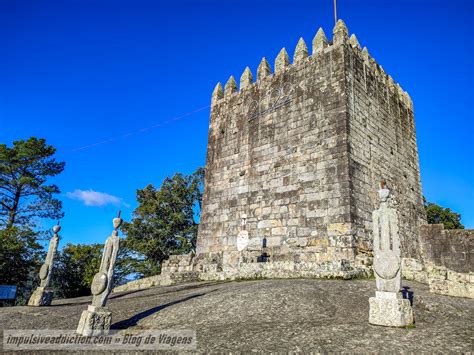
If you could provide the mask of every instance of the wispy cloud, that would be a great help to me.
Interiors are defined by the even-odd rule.
[[[125,207],[129,207],[129,204],[124,203],[122,199],[116,196],[105,193],[92,190],[83,190],[77,189],[72,192],[67,192],[66,195],[68,198],[81,201],[87,206],[93,206],[102,207],[108,205],[112,205],[117,206],[124,205]]]

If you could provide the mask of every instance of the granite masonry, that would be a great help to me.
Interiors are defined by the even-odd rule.
[[[474,251],[474,230],[445,230],[442,224],[436,225],[425,225],[420,228],[421,253],[424,266],[423,271],[426,275],[426,279],[431,291],[436,293],[453,296],[474,298],[474,261],[472,255]]]
[[[263,58],[257,70],[256,81],[247,66],[240,78],[240,91],[234,76],[230,77],[224,88],[219,82],[212,93],[205,180],[196,254],[172,257],[163,263],[161,275],[133,282],[118,289],[137,288],[173,283],[178,280],[191,279],[211,280],[277,277],[285,278],[308,277],[351,278],[372,275],[373,242],[372,231],[372,211],[378,207],[377,185],[384,178],[394,194],[393,204],[399,223],[400,246],[403,263],[422,269],[419,241],[419,226],[426,223],[422,197],[412,101],[409,96],[360,45],[354,34],[350,38],[344,21],[339,20],[334,28],[332,41],[328,41],[322,29],[318,29],[310,51],[302,38],[297,43],[292,62],[284,47],[275,60],[273,74],[267,60]]]
[[[197,258],[203,260],[204,265],[215,264],[217,268],[202,271],[241,275],[244,269],[276,269],[278,277],[281,270],[306,274],[349,277],[364,273],[364,260],[373,255],[371,214],[377,203],[376,185],[383,177],[397,196],[395,203],[399,220],[402,256],[419,259],[418,228],[425,220],[423,207],[412,102],[407,94],[370,56],[366,48],[362,50],[354,34],[350,39],[344,22],[339,20],[333,31],[333,40],[329,43],[321,28],[314,37],[311,57],[303,38],[298,42],[291,65],[288,53],[283,48],[276,58],[273,75],[265,58],[260,62],[255,83],[248,67],[241,76],[239,92],[232,76],[223,89],[218,83],[212,96],[204,193],[197,245]],[[256,265],[265,237],[270,258],[268,266]],[[247,241],[245,249],[239,248],[237,241],[245,215]]]

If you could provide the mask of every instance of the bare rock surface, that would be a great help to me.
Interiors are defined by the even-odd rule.
[[[290,351],[337,352],[342,351],[363,352],[468,352],[473,350],[474,300],[445,296],[429,293],[428,287],[420,283],[402,281],[414,294],[414,312],[416,328],[389,328],[370,325],[368,321],[369,311],[368,299],[375,294],[375,282],[371,280],[332,280],[299,279],[295,280],[265,280],[234,282],[201,282],[114,294],[107,304],[113,315],[112,329],[121,329],[125,332],[134,332],[144,329],[193,329],[197,331],[198,352],[227,351]],[[91,301],[90,296],[72,299],[54,300],[51,307],[20,307],[0,308],[0,329],[75,329],[82,311]]]

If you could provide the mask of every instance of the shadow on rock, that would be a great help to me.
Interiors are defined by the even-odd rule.
[[[163,309],[189,300],[195,298],[205,295],[207,293],[198,293],[200,294],[195,294],[172,302],[154,307],[142,312],[137,314],[132,317],[116,323],[112,324],[111,329],[126,329],[132,326],[135,326],[141,320],[153,314],[162,310]]]
[[[131,295],[132,294],[145,291],[142,289],[138,289],[140,290],[135,290],[122,292],[117,294],[112,294],[112,296],[108,298],[110,299],[116,299]]]

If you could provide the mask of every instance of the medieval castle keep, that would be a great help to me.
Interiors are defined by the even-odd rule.
[[[313,40],[311,57],[303,38],[298,41],[291,65],[287,51],[283,48],[275,61],[273,75],[265,57],[258,66],[256,83],[247,67],[240,79],[240,92],[234,77],[230,78],[224,89],[218,83],[212,95],[206,174],[196,253],[173,255],[161,265],[161,274],[132,281],[116,288],[115,292],[176,284],[185,281],[266,278],[350,278],[373,275],[372,263],[373,257],[372,212],[380,207],[378,192],[379,182],[385,180],[390,191],[389,210],[395,210],[400,243],[402,273],[405,278],[428,283],[431,291],[447,295],[474,298],[474,267],[471,255],[474,248],[474,230],[444,230],[443,225],[427,225],[423,206],[412,101],[409,96],[370,56],[366,48],[362,50],[354,34],[349,38],[345,23],[340,20],[334,28],[332,42],[328,41],[321,28]],[[386,214],[380,214],[377,227],[395,225],[386,221]],[[396,232],[389,226],[385,236]]]
[[[205,182],[196,253],[170,256],[161,266],[161,274],[132,281],[115,288],[114,292],[177,284],[184,281],[269,278],[351,278],[372,276],[374,255],[372,212],[379,209],[381,202],[377,191],[381,180],[385,180],[391,196],[384,208],[396,214],[379,213],[376,219],[380,238],[390,236],[389,249],[400,249],[402,257],[400,264],[402,277],[428,284],[432,292],[453,296],[474,298],[474,230],[444,230],[443,225],[427,225],[422,198],[413,108],[410,97],[370,56],[366,48],[362,50],[354,34],[350,37],[343,21],[339,20],[333,31],[333,40],[329,42],[321,28],[313,40],[311,57],[303,38],[298,41],[291,65],[287,51],[283,48],[275,60],[273,75],[265,58],[260,62],[255,83],[248,67],[240,77],[240,92],[232,75],[223,89],[218,83],[212,95]]]
[[[212,94],[205,185],[197,245],[197,258],[216,265],[214,271],[235,269],[236,273],[243,272],[251,264],[255,265],[262,252],[262,243],[265,237],[270,263],[265,268],[312,270],[310,274],[353,270],[364,255],[372,255],[372,211],[378,207],[376,191],[380,180],[385,179],[394,196],[399,219],[402,256],[417,259],[419,226],[425,219],[424,215],[412,101],[409,96],[371,57],[366,48],[362,50],[354,34],[350,37],[343,21],[339,20],[333,31],[333,40],[329,42],[321,28],[313,39],[311,56],[303,39],[298,40],[292,63],[284,47],[276,57],[273,74],[265,58],[260,62],[255,83],[248,66],[240,77],[240,91],[232,75],[224,87],[219,83]]]

